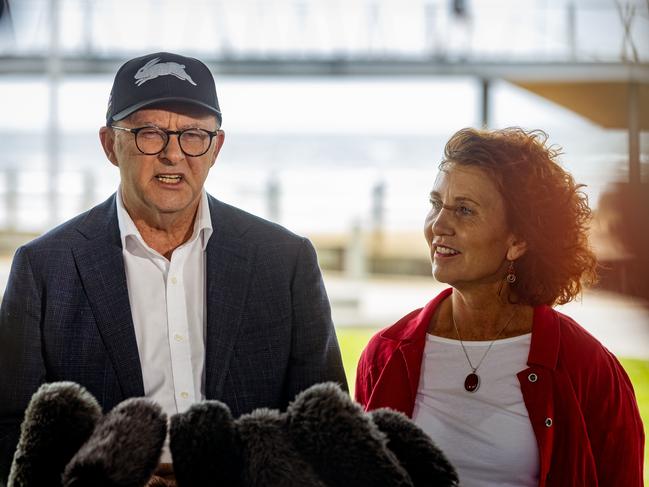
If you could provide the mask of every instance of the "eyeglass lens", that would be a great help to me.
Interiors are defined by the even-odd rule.
[[[145,154],[152,155],[159,153],[165,148],[169,137],[164,131],[154,128],[144,128],[137,133],[136,138],[136,143],[139,150]],[[184,153],[190,156],[198,156],[203,154],[209,149],[211,138],[209,134],[198,129],[194,130],[190,129],[182,132],[179,137],[179,141],[181,149]]]

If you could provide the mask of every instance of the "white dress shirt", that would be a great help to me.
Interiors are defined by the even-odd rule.
[[[159,403],[168,416],[185,411],[194,403],[204,399],[205,325],[206,316],[205,293],[205,249],[213,230],[210,217],[207,195],[203,192],[196,215],[193,232],[189,240],[174,250],[170,260],[148,246],[123,205],[120,188],[117,199],[117,213],[122,245],[128,292],[142,372],[145,396]],[[166,447],[161,461],[171,461]]]

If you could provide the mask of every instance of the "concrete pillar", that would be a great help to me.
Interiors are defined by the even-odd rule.
[[[481,126],[484,128],[489,128],[490,124],[490,87],[491,81],[486,78],[482,78],[481,81]]]
[[[356,279],[363,279],[367,275],[366,264],[366,258],[363,239],[363,234],[360,222],[357,221],[353,224],[344,257],[344,270],[347,278]]]
[[[6,187],[5,198],[6,222],[5,223],[7,232],[16,230],[17,224],[17,214],[18,208],[17,199],[18,177],[16,169],[13,167],[9,167],[4,170],[5,176],[5,183]]]
[[[96,204],[95,197],[95,184],[96,182],[94,172],[90,169],[86,169],[83,173],[83,187],[80,212],[86,211]]]
[[[279,181],[276,173],[272,172],[267,179],[266,190],[267,217],[271,221],[276,222],[280,222],[280,210],[281,190]]]
[[[577,40],[576,31],[577,27],[576,12],[575,2],[571,1],[566,5],[567,11],[566,33],[567,39],[567,43],[569,50],[569,59],[572,61],[576,61],[577,57]]]

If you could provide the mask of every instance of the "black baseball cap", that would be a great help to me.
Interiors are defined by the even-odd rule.
[[[166,52],[159,52],[132,59],[123,64],[116,73],[110,95],[106,117],[107,125],[125,118],[139,109],[155,105],[162,106],[166,104],[186,103],[204,108],[216,114],[220,126],[222,120],[213,77],[208,67],[197,59]]]

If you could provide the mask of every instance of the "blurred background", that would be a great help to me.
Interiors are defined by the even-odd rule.
[[[564,147],[563,164],[585,187],[595,214],[591,239],[602,264],[600,284],[584,293],[582,300],[562,307],[622,359],[635,384],[645,419],[649,418],[649,196],[647,173],[649,158],[649,0],[59,0],[0,0],[0,292],[4,287],[15,247],[110,196],[118,185],[118,172],[104,157],[96,133],[103,122],[112,76],[125,59],[166,49],[201,58],[214,72],[223,114],[226,143],[206,184],[207,190],[220,199],[281,224],[312,239],[318,251],[351,382],[359,352],[374,332],[428,301],[441,288],[430,275],[430,262],[421,230],[431,188],[446,139],[464,126],[541,128],[549,134],[551,143]]]

